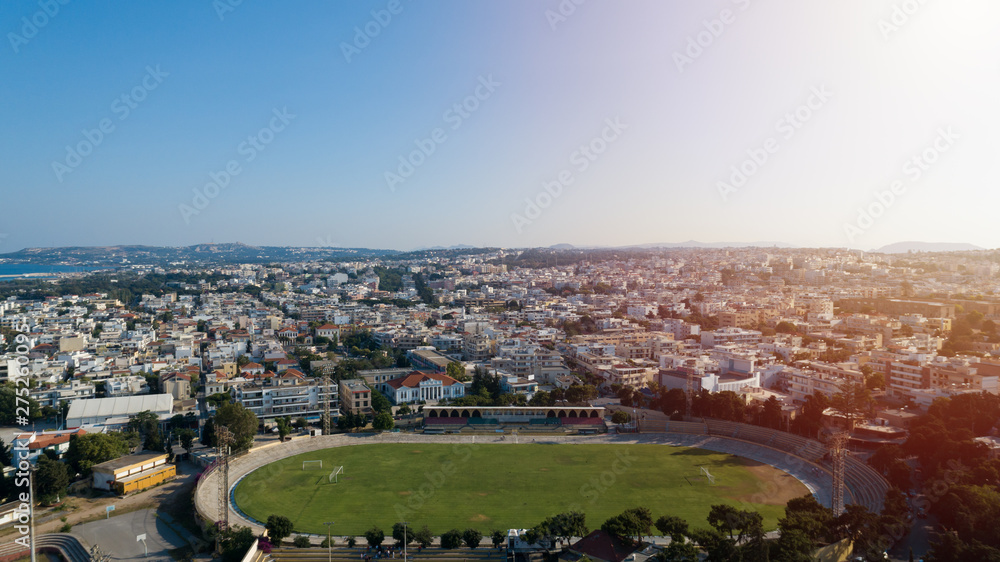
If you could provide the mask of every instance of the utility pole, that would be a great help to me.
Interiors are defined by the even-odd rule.
[[[404,521],[403,523],[404,527],[404,562],[407,562],[407,535],[408,523]]]
[[[331,526],[336,523],[332,521],[328,522],[323,523],[328,527],[328,562],[332,562],[332,549],[331,530]]]

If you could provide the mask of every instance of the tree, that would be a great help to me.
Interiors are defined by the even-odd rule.
[[[447,364],[445,374],[460,381],[468,381],[469,377],[466,373],[466,369],[462,363],[457,361],[452,361]]]
[[[760,425],[774,429],[781,429],[783,421],[782,410],[782,405],[773,394],[764,402]]]
[[[844,414],[847,418],[849,429],[853,429],[857,418],[868,412],[873,401],[870,390],[866,385],[859,383],[848,383],[840,386],[840,391],[833,398],[831,402],[832,406]]]
[[[293,545],[298,548],[309,548],[311,545],[309,538],[303,535],[300,535],[295,537],[293,541]]]
[[[130,450],[123,434],[119,433],[89,433],[84,435],[71,434],[69,444],[65,457],[65,461],[72,469],[74,474],[78,473],[85,476],[90,474],[92,466],[127,455]]]
[[[660,391],[659,407],[661,411],[668,416],[672,416],[677,413],[682,416],[686,414],[687,404],[687,397],[684,391],[678,388],[666,389],[661,386]]]
[[[208,418],[203,428],[200,442],[207,447],[215,447],[215,424],[213,418]]]
[[[257,539],[252,529],[246,527],[234,526],[227,529],[217,531],[218,533],[219,543],[223,562],[240,562],[250,547]]]
[[[272,543],[276,545],[280,545],[281,541],[290,536],[293,531],[293,524],[286,516],[270,515],[267,519],[265,526],[268,536]]]
[[[800,562],[809,562],[813,560],[812,553],[815,548],[815,544],[803,531],[796,529],[785,531],[782,532],[776,544],[776,549],[781,561]]]
[[[373,547],[380,546],[384,540],[385,536],[383,530],[376,526],[374,526],[366,531],[364,535],[368,544]]]
[[[286,436],[290,434],[292,429],[291,424],[287,417],[280,417],[275,420],[277,429],[278,429],[279,439],[282,443],[284,441]]]
[[[612,415],[612,423],[618,424],[622,424],[626,423],[630,421],[630,415],[623,411],[617,410]]]
[[[148,450],[157,451],[165,451],[162,435],[160,433],[160,423],[158,415],[150,411],[146,410],[135,414],[129,421],[127,425],[127,430],[138,433],[142,439],[143,447]]]
[[[415,537],[413,531],[405,523],[397,522],[392,526],[392,536],[397,545],[401,546],[414,541]]]
[[[727,561],[733,559],[736,549],[736,542],[715,529],[695,529],[691,531],[691,539],[704,549],[708,554],[708,560],[715,561]]]
[[[601,529],[623,540],[630,540],[634,538],[637,542],[642,542],[642,536],[650,534],[650,529],[653,523],[651,513],[648,508],[641,507],[626,510],[620,514],[609,519],[602,525]]]
[[[655,521],[655,526],[663,536],[669,536],[672,542],[683,542],[684,538],[688,536],[689,528],[687,521],[677,516],[662,516]]]
[[[184,428],[174,432],[180,439],[182,446],[189,455],[193,445],[194,438],[197,434],[192,429]]]
[[[463,541],[468,548],[473,549],[477,548],[480,544],[483,537],[481,532],[474,528],[466,529],[462,535]]]
[[[463,533],[455,528],[446,532],[441,535],[441,547],[445,549],[453,549],[458,548],[461,546],[463,539]]]
[[[252,445],[258,426],[258,418],[253,412],[247,409],[240,403],[228,403],[217,409],[215,416],[215,425],[220,426],[226,426],[232,435],[232,448],[233,452],[248,450]]]
[[[27,395],[27,389],[23,386],[15,390],[13,383],[7,382],[0,389],[0,425],[14,425],[17,421],[17,409],[19,405],[22,409],[25,399],[28,403],[29,415],[29,419],[36,419],[41,417],[41,408],[36,400]],[[21,396],[22,391],[26,394]]]
[[[699,562],[699,549],[692,543],[684,542],[683,539],[678,541],[672,540],[670,544],[661,552],[659,559],[665,562]]]
[[[546,534],[551,535],[562,541],[567,541],[572,537],[583,537],[587,535],[589,531],[586,525],[585,514],[581,512],[572,511],[562,513],[547,519],[540,525],[546,530]]]
[[[69,476],[67,467],[64,463],[51,459],[47,456],[43,456],[38,457],[35,479],[36,490],[38,495],[42,502],[48,503],[64,492],[69,483]]]
[[[490,536],[491,542],[494,548],[499,548],[506,541],[507,537],[502,531],[498,530],[491,530]]]
[[[394,425],[394,421],[390,413],[383,411],[375,415],[372,424],[374,430],[385,431],[393,429]]]
[[[6,444],[2,438],[0,438],[0,467],[5,466],[12,466],[12,459],[10,453],[11,448]]]
[[[433,535],[426,525],[419,529],[414,532],[414,541],[418,544],[423,548],[429,547],[433,542]]]
[[[534,394],[529,402],[529,406],[540,407],[551,406],[555,403],[550,393],[543,390],[539,390]]]
[[[371,405],[374,412],[391,412],[391,404],[388,399],[379,391],[372,389],[371,392]]]
[[[883,373],[877,372],[873,372],[873,373],[865,377],[865,385],[870,390],[884,390],[886,386],[885,379]]]
[[[830,403],[826,395],[820,392],[816,392],[807,396],[802,408],[801,414],[796,417],[793,423],[793,428],[799,433],[808,437],[815,438],[823,423],[824,410],[829,407]]]

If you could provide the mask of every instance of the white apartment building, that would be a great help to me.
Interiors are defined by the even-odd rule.
[[[323,411],[323,400],[330,400],[331,417],[335,418],[339,416],[338,391],[337,385],[331,385],[328,390],[318,381],[282,381],[278,384],[268,384],[264,382],[232,382],[230,391],[234,399],[256,414],[261,421],[281,417],[304,417],[310,421],[320,420]]]
[[[762,332],[755,330],[748,330],[740,328],[730,327],[726,327],[711,331],[701,332],[701,343],[703,348],[710,348],[716,346],[734,344],[756,346],[761,340]]]

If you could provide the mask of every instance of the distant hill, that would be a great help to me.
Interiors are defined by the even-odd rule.
[[[907,241],[887,245],[871,251],[874,253],[888,253],[893,254],[898,253],[921,252],[950,252],[973,251],[985,250],[982,248],[973,244],[963,243],[935,243],[911,241]]]
[[[782,242],[772,241],[744,242],[721,242],[707,243],[692,240],[676,243],[656,243],[627,246],[637,248],[729,248],[764,247],[794,248],[797,246]]]
[[[361,257],[379,257],[400,255],[399,251],[361,248],[317,247],[310,248],[253,246],[238,243],[211,243],[183,247],[129,246],[74,247],[52,248],[26,248],[15,252],[0,254],[0,263],[27,263],[51,265],[94,265],[103,266],[158,265],[181,262],[193,264],[216,263],[267,263],[274,262],[353,259]]]
[[[548,247],[556,250],[589,249],[619,250],[636,249],[677,248],[709,248],[713,249],[726,248],[739,248],[756,247],[765,248],[769,247],[788,248],[797,248],[797,246],[781,242],[770,241],[750,242],[719,242],[709,243],[690,240],[685,242],[674,242],[652,243],[618,246],[575,246],[571,244],[559,244]]]

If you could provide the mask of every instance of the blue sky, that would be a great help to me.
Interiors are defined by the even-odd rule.
[[[995,248],[996,155],[1000,146],[1000,37],[993,30],[1000,6],[987,0],[798,2],[793,0],[644,1],[550,0],[315,2],[280,3],[209,1],[135,3],[41,1],[0,3],[0,126],[0,253],[35,246],[142,244],[171,245],[236,241],[258,245],[397,247],[463,244],[517,247],[557,244],[612,245],[683,241],[780,241],[797,245],[872,248],[902,240],[965,242]]]

